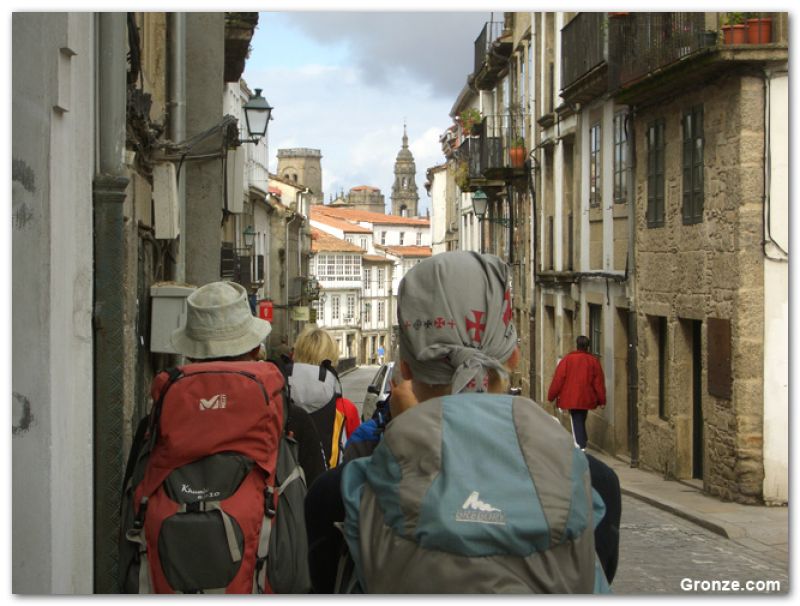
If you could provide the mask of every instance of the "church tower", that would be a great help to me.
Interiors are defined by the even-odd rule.
[[[288,181],[310,188],[312,204],[323,204],[324,200],[322,185],[321,153],[319,149],[298,148],[279,149],[277,153],[278,163],[277,174]]]
[[[402,147],[397,156],[394,171],[395,177],[391,197],[392,215],[413,217],[417,216],[419,198],[415,181],[416,168],[413,156],[408,147],[408,140],[405,123],[402,143]]]

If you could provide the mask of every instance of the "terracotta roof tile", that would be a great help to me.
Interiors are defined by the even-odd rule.
[[[316,212],[316,207],[312,206],[310,210],[310,219],[320,222],[348,233],[372,234],[373,233],[370,229],[345,220],[339,219],[320,212]]]
[[[402,257],[428,257],[432,256],[432,250],[430,246],[387,246],[383,248],[390,254]]]
[[[393,261],[384,256],[374,255],[365,254],[362,260],[366,262],[381,263],[393,263]]]
[[[357,246],[313,227],[311,229],[311,247],[312,253],[325,252],[339,252],[362,253],[365,251]]]
[[[368,222],[376,224],[388,224],[426,227],[430,227],[430,221],[427,219],[404,217],[354,209],[352,208],[332,208],[328,206],[318,206],[314,207],[317,212],[337,218],[353,221]]]

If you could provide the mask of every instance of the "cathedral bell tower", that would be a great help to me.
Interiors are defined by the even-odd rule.
[[[402,143],[402,147],[397,156],[394,171],[395,177],[391,195],[392,215],[413,217],[417,216],[419,198],[415,181],[416,168],[413,156],[408,147],[408,140],[405,123]]]

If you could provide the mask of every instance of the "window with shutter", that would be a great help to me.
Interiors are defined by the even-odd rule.
[[[665,220],[665,194],[664,190],[665,160],[665,123],[663,118],[649,124],[647,130],[647,221],[648,227],[663,227]]]
[[[263,254],[256,256],[256,269],[255,280],[258,282],[264,282],[265,278],[265,259]]]
[[[235,280],[237,272],[236,271],[236,255],[232,242],[222,242],[221,255],[221,261],[220,265],[221,269],[221,278],[224,280]]]
[[[683,178],[682,215],[684,224],[693,224],[702,222],[703,218],[704,196],[704,149],[703,126],[703,106],[696,106],[683,115],[683,151],[682,166]]]

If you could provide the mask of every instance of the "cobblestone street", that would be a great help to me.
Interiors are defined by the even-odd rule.
[[[688,521],[628,496],[623,496],[619,567],[611,588],[617,595],[645,594],[682,594],[681,581],[688,578],[694,581],[738,581],[743,587],[746,581],[780,581],[780,593],[789,592],[788,565],[778,558],[770,558],[769,554],[749,549],[734,541],[720,536]],[[768,593],[753,591],[762,595]]]

